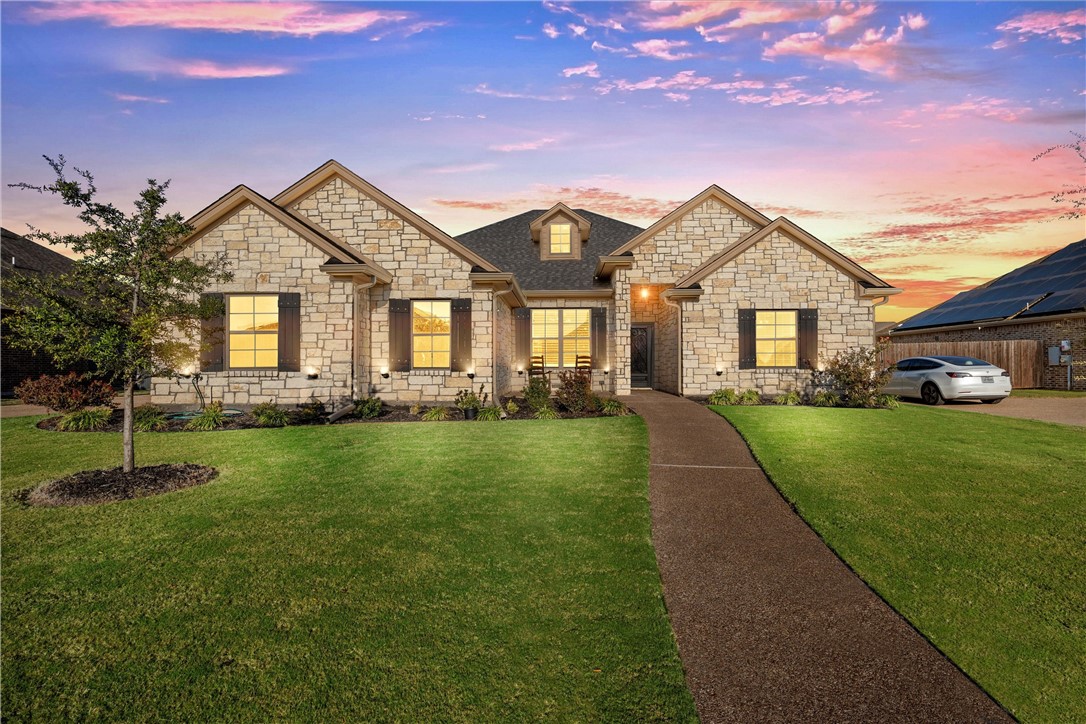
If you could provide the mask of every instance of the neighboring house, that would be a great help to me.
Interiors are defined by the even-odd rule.
[[[1086,389],[1086,314],[1086,240],[1081,240],[966,292],[962,292],[945,302],[905,320],[889,333],[893,343],[951,343],[1026,340],[1040,341],[1042,359],[1034,360],[1043,367],[1039,382],[1044,388],[1065,389],[1067,384],[1067,368],[1059,364],[1049,364],[1047,350],[1065,340],[1071,341],[1074,366],[1078,371],[1073,376],[1073,389]]]
[[[2,228],[0,235],[0,278],[16,273],[45,274],[58,275],[66,273],[71,269],[72,263],[71,259],[9,230]],[[5,302],[0,302],[0,395],[11,396],[16,386],[27,378],[35,378],[43,374],[56,374],[62,372],[45,356],[14,347],[10,343],[7,320],[12,311]],[[82,373],[90,369],[86,364],[74,370]]]
[[[210,321],[199,367],[209,394],[230,404],[340,399],[376,394],[388,401],[450,401],[458,389],[485,384],[488,391],[510,396],[523,389],[532,357],[541,356],[550,371],[573,367],[579,356],[590,359],[595,390],[621,394],[643,386],[696,397],[723,387],[756,388],[766,393],[808,386],[819,356],[872,342],[874,303],[899,291],[783,218],[772,220],[714,185],[646,229],[559,203],[547,210],[530,211],[453,238],[333,160],[328,162],[270,200],[240,185],[189,220],[195,229],[176,253],[192,256],[226,253],[235,279],[212,290],[226,301],[226,318]],[[156,379],[152,394],[158,402],[192,402],[191,387]]]

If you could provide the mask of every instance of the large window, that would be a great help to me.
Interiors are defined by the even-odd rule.
[[[535,309],[531,311],[532,341],[532,356],[542,356],[546,367],[575,367],[577,356],[589,356],[591,352],[591,309]]]
[[[571,243],[571,226],[568,224],[552,224],[550,227],[550,253],[553,255],[562,255],[571,254],[572,250]]]
[[[412,301],[412,367],[417,368],[451,368],[451,301]]]
[[[278,342],[279,322],[278,299],[277,295],[229,295],[228,300],[229,368],[278,368]]]
[[[756,358],[758,367],[797,367],[797,312],[793,310],[787,311],[756,311]]]

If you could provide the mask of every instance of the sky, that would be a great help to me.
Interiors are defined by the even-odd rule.
[[[79,231],[73,212],[50,197],[7,187],[17,181],[39,184],[53,180],[42,156],[63,154],[70,165],[92,171],[102,197],[128,207],[148,178],[170,179],[170,209],[189,217],[241,182],[270,198],[332,157],[452,235],[558,201],[646,226],[714,183],[773,218],[781,214],[905,291],[877,310],[879,321],[898,321],[1086,236],[1086,219],[1058,218],[1067,210],[1050,198],[1061,189],[1086,182],[1082,161],[1064,148],[1035,160],[1037,154],[1086,130],[1086,3],[821,2],[485,3],[326,3],[292,2],[3,2],[0,6],[0,137],[3,226],[12,230]]]

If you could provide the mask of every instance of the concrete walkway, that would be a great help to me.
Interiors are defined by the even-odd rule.
[[[741,437],[722,417],[691,401],[657,392],[636,392],[625,400],[646,420],[650,437],[650,494],[653,536],[668,610],[688,682],[703,722],[770,721],[942,721],[965,722],[1010,721],[1008,715],[852,573],[782,499],[753,459]]]

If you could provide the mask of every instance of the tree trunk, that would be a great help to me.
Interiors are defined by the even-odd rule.
[[[134,397],[135,377],[130,375],[125,378],[123,410],[123,473],[133,473],[135,467],[134,437],[133,432],[134,408]]]

